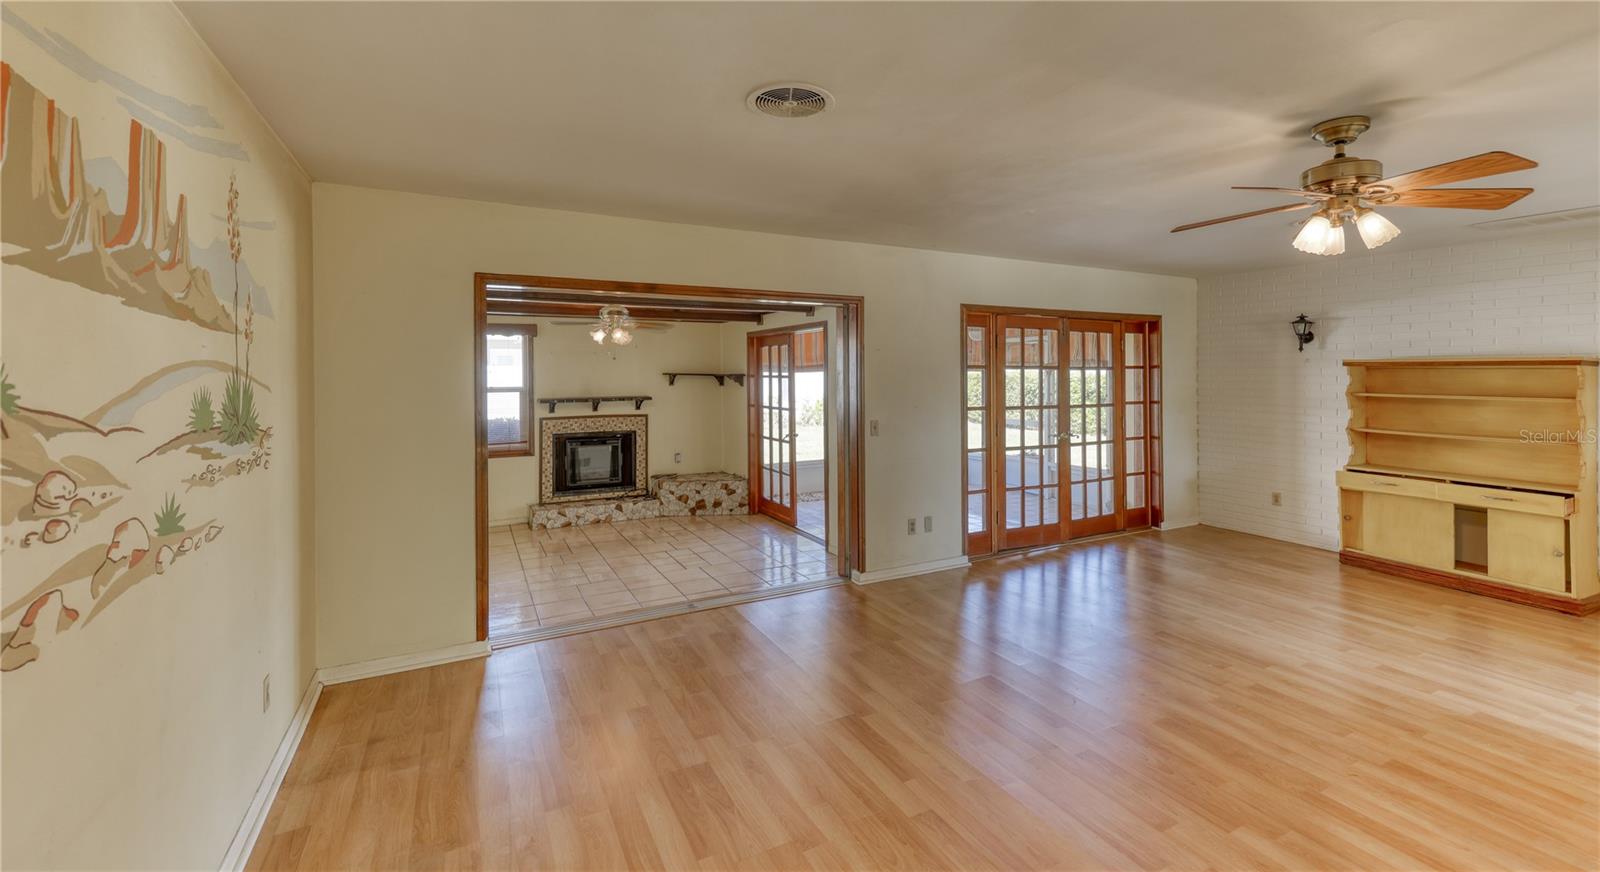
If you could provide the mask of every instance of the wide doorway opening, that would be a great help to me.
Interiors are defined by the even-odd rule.
[[[480,274],[477,278],[478,589],[480,637],[502,645],[835,584],[861,567],[860,298],[710,287],[657,285],[564,278]]]

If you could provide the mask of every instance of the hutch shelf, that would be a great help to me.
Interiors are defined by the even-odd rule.
[[[1341,507],[1341,561],[1419,580],[1575,614],[1600,610],[1600,578],[1597,574],[1596,451],[1597,357],[1557,358],[1456,358],[1347,360],[1350,459],[1337,474]]]

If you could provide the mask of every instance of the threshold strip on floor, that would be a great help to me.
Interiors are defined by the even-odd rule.
[[[668,605],[652,609],[643,609],[566,625],[522,631],[489,640],[491,651],[548,639],[626,625],[661,618],[693,613],[708,609],[736,605],[838,586],[847,583],[842,576],[773,588],[760,589],[744,592],[729,593],[723,596]]]

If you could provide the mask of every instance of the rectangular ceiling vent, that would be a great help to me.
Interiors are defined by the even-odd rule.
[[[1600,222],[1600,205],[1493,220],[1475,223],[1469,226],[1482,230],[1505,231],[1563,226]]]

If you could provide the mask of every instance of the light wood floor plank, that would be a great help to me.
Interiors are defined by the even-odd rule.
[[[1580,619],[1344,567],[1329,553],[1218,530],[1197,528],[1119,538],[864,588],[835,588],[535,643],[471,661],[326,688],[248,865],[252,871],[348,869],[1075,869],[1163,870],[1596,869],[1600,862],[1600,615]]]

